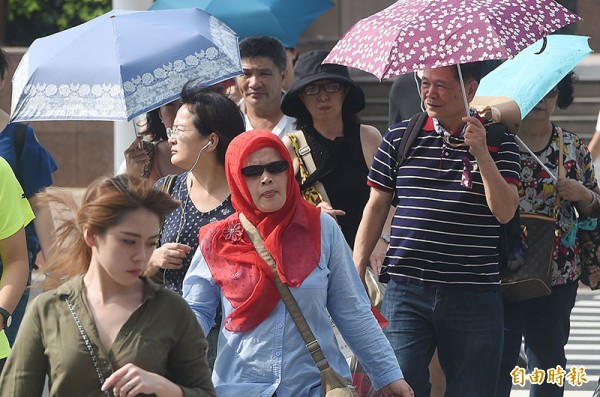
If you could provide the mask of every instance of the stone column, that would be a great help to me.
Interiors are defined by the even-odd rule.
[[[135,139],[134,126],[133,122],[114,122],[114,172],[116,173],[124,158],[123,154],[126,149],[133,141]],[[112,0],[113,9],[138,10],[148,10],[153,3],[153,0]]]

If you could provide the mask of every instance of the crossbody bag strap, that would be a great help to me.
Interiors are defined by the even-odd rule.
[[[316,172],[316,165],[312,156],[310,147],[307,142],[305,135],[303,131],[299,131],[286,134],[290,139],[298,160],[301,177],[301,184],[304,184],[310,176]],[[321,197],[321,200],[330,203],[330,201],[323,185],[320,181],[317,181],[312,184],[315,188]]]
[[[300,153],[300,147],[299,136],[302,135],[303,137],[303,133],[299,132],[294,132],[286,134],[290,140],[295,153],[298,160],[301,179],[302,184],[308,178],[311,173],[308,169],[304,161],[303,157]]]
[[[101,386],[102,387],[105,381],[104,377],[101,371],[99,362],[95,354],[91,343],[87,334],[84,329],[82,324],[75,312],[73,307],[68,298],[65,295],[63,298],[66,303],[71,314],[81,335],[85,345],[92,360]],[[108,391],[104,391],[106,397],[111,397],[111,393]]]
[[[175,183],[177,176],[176,174],[170,174],[166,175],[162,185],[160,186],[160,190],[172,196],[172,194]],[[164,219],[163,221],[163,225],[162,223],[159,231],[158,244],[157,246],[160,246],[160,242],[162,237],[164,225]]]
[[[299,153],[308,171],[309,175],[314,173],[317,170],[316,165],[312,156],[310,147],[307,142],[305,135],[303,131],[299,131],[294,134],[298,138],[299,149],[298,153]]]
[[[277,269],[274,259],[264,245],[263,240],[255,226],[249,221],[243,213],[239,213],[239,218],[253,245],[256,250],[261,257],[271,268],[275,277],[275,285],[284,303],[299,331],[311,356],[319,370],[322,371],[329,368],[329,364],[319,344],[311,330],[288,286],[281,281]]]
[[[566,175],[566,171],[564,167],[564,137],[562,127],[556,126],[558,131],[559,139],[559,147],[558,164],[557,173],[560,178],[560,176],[564,177]],[[556,196],[553,216],[555,220],[558,220],[558,216],[560,205],[560,200],[561,202],[560,196],[556,192],[555,196]]]

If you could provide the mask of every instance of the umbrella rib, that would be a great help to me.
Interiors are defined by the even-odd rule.
[[[458,63],[457,66],[461,89],[462,95],[463,100],[467,117],[469,117],[470,116],[468,100],[467,99],[464,83],[461,66],[460,67],[460,63]]]

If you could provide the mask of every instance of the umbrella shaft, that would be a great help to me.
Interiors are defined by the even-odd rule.
[[[470,115],[469,106],[467,98],[465,89],[464,82],[461,69],[460,64],[457,64],[458,72],[459,79],[463,98],[464,106],[465,106],[466,116],[469,117]]]
[[[552,173],[548,167],[544,165],[544,164],[534,153],[517,135],[515,135],[515,139],[517,140],[519,144],[523,146],[528,152],[539,164],[551,177],[555,182],[557,180],[556,176]]]

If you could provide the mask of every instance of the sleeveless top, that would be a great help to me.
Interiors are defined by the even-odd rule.
[[[336,217],[348,244],[353,247],[358,227],[362,216],[363,210],[369,197],[370,189],[366,182],[369,169],[364,158],[360,136],[360,123],[350,126],[345,126],[344,136],[330,140],[324,137],[312,126],[303,129],[308,144],[317,170],[301,186],[301,190],[307,188],[316,180],[320,181],[323,185],[333,208],[345,211],[345,215]]]

